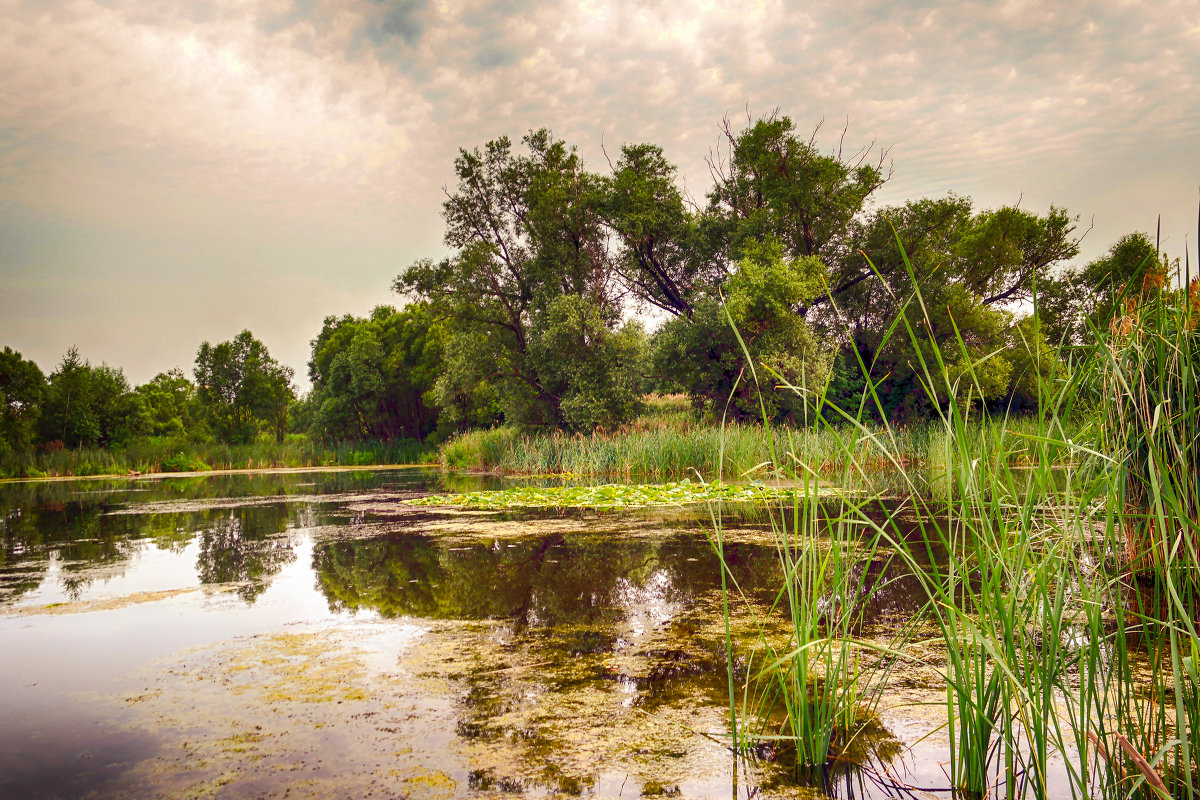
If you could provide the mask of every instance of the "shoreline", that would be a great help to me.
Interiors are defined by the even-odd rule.
[[[256,468],[222,469],[182,472],[161,472],[138,474],[119,473],[81,476],[51,476],[31,478],[10,478],[0,479],[0,485],[9,484],[43,482],[61,482],[91,480],[137,480],[235,475],[248,474],[279,474],[412,469],[422,468],[431,469],[440,469],[437,464],[383,464],[379,465],[280,467]]]

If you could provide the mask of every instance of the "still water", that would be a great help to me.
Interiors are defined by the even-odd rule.
[[[0,485],[0,797],[56,798],[315,797],[671,796],[708,797],[806,796],[768,752],[737,760],[720,740],[728,730],[725,630],[720,608],[720,579],[704,514],[490,513],[433,512],[397,503],[426,492],[495,486],[498,480],[403,469]],[[829,790],[838,797],[933,796],[909,787],[945,788],[945,741],[926,705],[945,698],[936,673],[914,669],[897,677],[878,725],[849,763],[835,770]],[[752,605],[769,606],[780,577],[775,549],[763,526],[745,518],[729,529],[728,558]],[[885,637],[922,604],[916,587],[899,575],[870,603],[865,636]]]

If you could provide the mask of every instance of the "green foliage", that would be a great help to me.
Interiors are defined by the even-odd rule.
[[[623,282],[638,300],[676,315],[691,315],[696,294],[703,288],[718,283],[723,276],[718,260],[711,258],[702,220],[686,208],[683,197],[675,183],[676,168],[665,159],[661,148],[648,144],[624,145],[607,184],[602,206],[605,217],[621,246],[615,265]]]
[[[180,452],[162,460],[161,465],[161,472],[191,472],[206,471],[211,468],[195,454]]]
[[[41,409],[40,405],[46,390],[46,380],[41,370],[34,362],[24,359],[20,354],[6,346],[0,354],[0,452],[21,452],[32,446]]]
[[[777,240],[788,256],[830,256],[835,251],[850,221],[859,213],[867,199],[883,184],[882,157],[877,165],[865,164],[866,150],[855,161],[843,161],[840,151],[834,155],[820,155],[815,144],[816,131],[808,141],[799,137],[792,119],[774,112],[735,133],[726,122],[723,134],[728,151],[728,160],[716,163],[716,182],[709,194],[708,219],[709,235],[726,245],[725,257],[742,251],[747,241]]]
[[[1181,546],[1175,538],[1185,534],[1163,519],[1164,508],[1195,521],[1200,519],[1200,306],[1200,281],[1194,280],[1187,289],[1169,290],[1165,274],[1139,294],[1143,302],[1131,301],[1123,315],[1115,320],[1103,351],[1103,379],[1105,390],[1105,445],[1115,456],[1120,482],[1120,503],[1143,517],[1127,525],[1128,551],[1138,559],[1171,562],[1173,550]],[[1180,576],[1180,584],[1200,597],[1200,575]],[[1194,524],[1184,540],[1186,548],[1195,548],[1200,538]]]
[[[585,297],[563,295],[551,302],[541,320],[529,349],[529,362],[539,377],[543,389],[558,398],[560,416],[565,426],[572,430],[589,431],[602,427],[611,427],[632,421],[641,407],[637,370],[644,365],[645,337],[639,324],[629,324],[614,333],[600,308]]]
[[[781,244],[773,240],[763,245],[748,239],[742,257],[728,281],[724,298],[710,295],[697,302],[692,318],[680,317],[666,323],[656,343],[655,370],[680,382],[697,406],[718,417],[732,398],[729,408],[736,419],[757,419],[764,404],[768,418],[804,422],[811,410],[804,393],[761,387],[751,378],[751,367],[761,370],[764,365],[785,382],[804,389],[820,388],[828,377],[831,354],[818,345],[797,309],[819,293],[824,269],[820,260],[810,257],[785,258]],[[731,319],[744,340],[751,358],[747,360],[731,326]],[[772,380],[764,373],[763,382]]]
[[[1151,296],[1171,268],[1165,255],[1160,257],[1154,244],[1144,232],[1124,235],[1114,243],[1106,254],[1083,267],[1066,269],[1043,280],[1039,287],[1039,308],[1044,319],[1048,339],[1053,344],[1085,345],[1095,341],[1094,331],[1107,331],[1118,312],[1120,304],[1127,301],[1138,302]]]
[[[232,340],[214,345],[204,341],[197,354],[195,372],[198,395],[214,435],[222,442],[241,443],[253,441],[262,429],[270,432],[281,442],[287,430],[289,408],[295,397],[291,384],[293,370],[272,359],[265,345],[256,339],[249,330],[244,330]]]
[[[505,420],[531,425],[594,427],[617,425],[635,409],[619,373],[628,365],[631,338],[612,335],[619,316],[604,217],[604,182],[586,170],[575,150],[541,129],[523,138],[528,154],[515,155],[507,137],[487,143],[484,150],[462,151],[454,164],[460,184],[444,203],[445,242],[457,252],[440,262],[418,261],[395,281],[397,291],[426,298],[447,327],[445,371],[432,394],[441,410],[457,420],[485,416],[493,403],[502,409]],[[552,346],[568,347],[578,361],[568,364],[551,354]]]
[[[312,384],[310,429],[323,441],[407,437],[419,440],[434,430],[438,415],[429,398],[443,358],[444,327],[435,320],[427,303],[415,303],[399,311],[387,306],[377,307],[369,318],[362,319],[347,315],[341,318],[327,317],[319,336],[314,340],[309,369]]]
[[[1040,375],[1048,375],[1043,334],[1035,337],[1030,326],[1018,329],[1011,305],[1031,299],[1054,266],[1078,252],[1073,219],[1055,206],[1044,216],[1014,208],[974,213],[970,199],[951,195],[945,198],[911,201],[900,207],[885,208],[853,224],[845,246],[831,268],[829,294],[816,299],[808,316],[817,330],[846,342],[841,362],[850,367],[849,376],[868,376],[881,400],[879,412],[901,422],[931,415],[933,399],[921,379],[921,364],[941,352],[951,364],[947,387],[936,387],[943,396],[955,385],[975,401],[998,403],[1019,397],[1024,402],[1037,401],[1029,365],[1036,362]],[[918,336],[892,335],[904,318],[921,331]],[[852,390],[855,379],[843,377],[838,385]],[[859,359],[867,368],[865,374],[858,366]]]
[[[72,347],[49,378],[41,413],[39,427],[40,437],[43,442],[61,441],[67,447],[109,446],[126,442],[143,430],[145,425],[145,413],[140,397],[131,391],[122,371],[105,365],[95,367],[80,357],[76,348]]]
[[[186,377],[182,370],[176,368],[164,373],[159,373],[150,381],[134,390],[140,398],[146,413],[147,431],[151,436],[176,436],[188,433],[198,435],[203,434],[201,420],[203,410],[200,406],[195,385]]]

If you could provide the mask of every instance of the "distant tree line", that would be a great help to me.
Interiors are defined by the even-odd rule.
[[[625,144],[602,172],[589,171],[576,150],[544,129],[528,133],[517,148],[506,136],[459,154],[454,164],[457,182],[443,204],[447,257],[416,261],[392,282],[406,305],[376,308],[369,317],[329,316],[312,343],[307,397],[296,397],[291,369],[278,363],[249,330],[224,343],[200,345],[191,378],[177,368],[132,388],[120,369],[86,362],[73,346],[49,375],[7,346],[0,356],[0,452],[118,445],[140,435],[240,442],[301,432],[326,441],[444,437],[455,431],[504,423],[586,432],[620,427],[638,415],[646,391],[685,392],[699,412],[806,424],[816,412],[813,396],[853,405],[869,387],[886,416],[902,423],[933,411],[920,366],[941,352],[951,378],[969,373],[976,402],[1029,408],[1074,348],[1087,347],[1128,295],[1159,285],[1171,265],[1144,233],[1125,235],[1101,258],[1081,267],[1069,263],[1079,252],[1078,220],[1059,207],[1040,214],[1016,206],[977,210],[969,198],[951,195],[873,209],[870,201],[889,176],[886,151],[823,152],[786,117],[774,112],[737,129],[727,121],[709,160],[712,184],[701,202],[684,195],[661,148],[652,144]],[[651,334],[642,320],[650,311],[659,323]]]

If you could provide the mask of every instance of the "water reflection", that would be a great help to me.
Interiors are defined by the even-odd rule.
[[[313,502],[319,509],[322,497],[373,493],[382,490],[410,491],[427,487],[429,473],[329,472],[123,480],[56,481],[0,484],[0,605],[14,602],[43,583],[53,562],[55,578],[66,597],[77,601],[95,581],[121,575],[131,560],[146,546],[177,553],[198,538],[201,552],[196,566],[201,582],[238,584],[235,591],[249,603],[260,594],[280,567],[290,559],[290,544],[272,539],[286,531],[320,524],[338,510],[331,506],[314,516]]]
[[[429,728],[429,741],[453,742],[463,764],[460,786],[485,791],[618,795],[627,781],[631,792],[653,795],[725,795],[739,768],[745,795],[749,786],[792,792],[785,752],[765,752],[738,768],[719,743],[692,736],[685,726],[717,736],[725,732],[726,640],[720,614],[720,577],[710,545],[691,515],[631,518],[576,512],[478,518],[453,535],[413,513],[364,512],[381,497],[442,487],[447,479],[431,472],[243,476],[0,486],[0,606],[33,604],[53,581],[71,600],[90,599],[98,584],[145,569],[142,554],[153,551],[160,571],[165,560],[193,569],[199,584],[238,599],[223,607],[231,615],[220,623],[240,631],[229,605],[248,618],[266,606],[302,607],[297,594],[326,606],[334,618],[415,619],[448,623],[427,639],[422,661],[407,651],[400,664],[450,698],[452,723],[442,723],[418,703],[407,725]],[[753,646],[761,621],[756,616],[772,605],[782,577],[767,518],[752,509],[742,509],[726,519],[740,533],[727,544],[725,558],[749,605],[739,610],[737,647]],[[885,556],[864,567],[876,589],[864,603],[866,627],[884,629],[914,614],[924,596],[918,581]],[[827,776],[836,797],[880,796],[850,761],[840,764]],[[899,746],[882,727],[862,739],[853,761],[887,763]],[[490,522],[518,525],[518,534],[488,535]],[[183,606],[173,613],[197,621],[209,610]],[[296,594],[270,600],[273,585]],[[714,762],[725,787],[712,785]]]
[[[215,519],[212,524],[199,532],[200,550],[197,562],[197,573],[203,584],[218,584],[237,583],[236,594],[248,603],[253,602],[268,586],[271,578],[285,565],[295,559],[292,542],[287,538],[278,536],[288,529],[291,515],[287,506],[258,506],[247,509],[238,509],[226,516]]]

